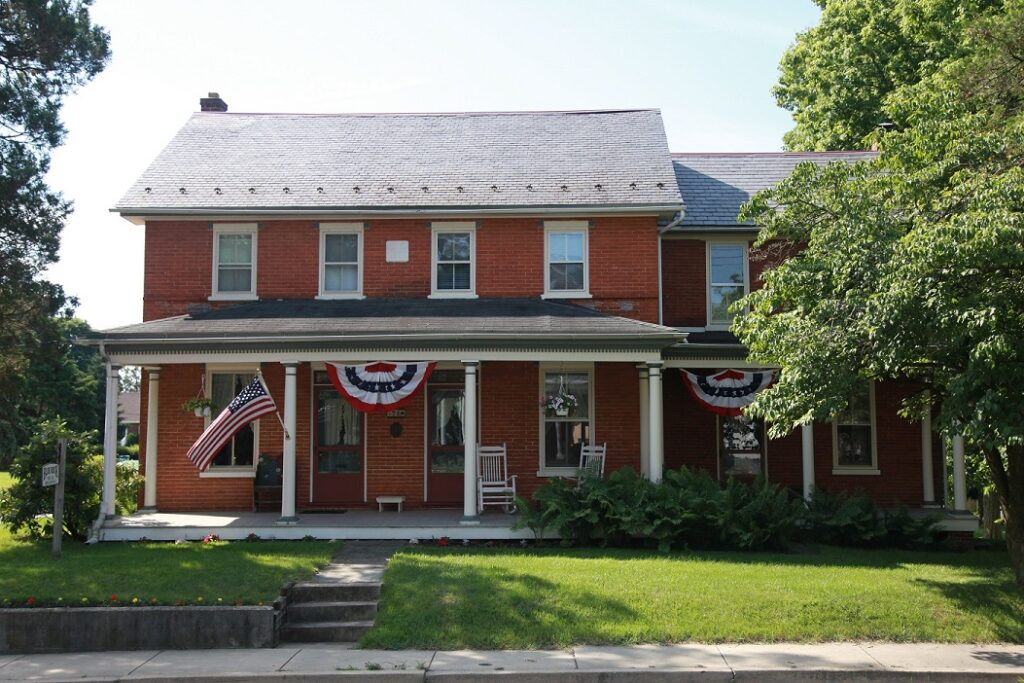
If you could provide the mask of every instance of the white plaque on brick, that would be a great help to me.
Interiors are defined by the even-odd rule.
[[[396,262],[401,263],[408,262],[409,258],[409,245],[408,241],[402,240],[386,241],[386,262]]]

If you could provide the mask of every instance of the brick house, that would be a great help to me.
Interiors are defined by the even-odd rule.
[[[114,379],[121,365],[143,366],[141,457],[146,480],[142,511],[132,518],[100,520],[99,537],[108,539],[192,535],[211,530],[236,537],[257,529],[268,535],[513,537],[507,516],[476,509],[473,444],[504,444],[520,493],[528,495],[550,477],[575,475],[583,443],[607,444],[606,470],[630,466],[657,480],[665,467],[697,466],[723,477],[761,474],[804,495],[814,486],[864,490],[885,505],[935,506],[942,502],[944,458],[927,422],[910,423],[895,414],[908,388],[895,385],[866,387],[845,416],[769,441],[761,424],[712,413],[686,390],[682,369],[701,377],[725,370],[751,371],[743,349],[730,334],[727,304],[756,284],[764,263],[749,253],[757,229],[736,222],[738,207],[752,192],[781,180],[800,160],[826,161],[830,154],[671,154],[658,110],[452,114],[293,115],[231,113],[213,93],[112,210],[145,230],[144,322],[96,333]],[[236,436],[201,473],[184,454],[211,420],[181,409],[187,399],[208,396],[220,410],[259,371],[284,418],[264,417]],[[436,362],[433,372],[411,401],[387,413],[361,413],[331,385],[326,364],[409,363]],[[252,514],[262,466],[281,472],[275,513]],[[580,404],[565,416],[539,405],[545,395],[576,395]],[[405,513],[377,513],[378,496],[404,497]],[[103,512],[113,517],[112,458],[109,451]],[[117,381],[109,380],[107,398],[116,398]]]

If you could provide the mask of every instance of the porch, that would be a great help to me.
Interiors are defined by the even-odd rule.
[[[534,539],[533,531],[527,529],[513,530],[517,515],[488,510],[478,516],[479,524],[470,525],[460,524],[463,514],[461,510],[407,510],[402,512],[355,509],[341,513],[304,513],[293,524],[279,524],[280,514],[268,512],[210,512],[176,513],[142,511],[127,517],[116,516],[105,520],[99,530],[99,541],[171,541],[181,539],[196,541],[211,533],[217,535],[223,540],[244,540],[252,533],[265,540],[296,540],[305,538],[359,540],[429,540],[445,536],[454,540],[507,540]]]

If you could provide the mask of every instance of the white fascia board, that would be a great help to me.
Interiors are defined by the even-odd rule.
[[[264,363],[289,361],[306,362],[326,361],[357,364],[379,361],[414,362],[426,360],[435,361],[463,361],[469,359],[480,361],[596,362],[617,362],[640,363],[660,361],[661,357],[659,350],[644,351],[630,350],[557,351],[517,350],[504,351],[456,350],[423,351],[391,350],[384,348],[370,348],[339,351],[320,350],[296,352],[291,351],[215,352],[176,353],[155,351],[140,353],[120,353],[108,347],[108,357],[114,362],[123,365],[156,365],[226,363]]]

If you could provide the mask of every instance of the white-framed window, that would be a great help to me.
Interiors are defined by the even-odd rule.
[[[217,300],[243,300],[256,298],[258,225],[254,224],[213,224],[213,290],[210,299]]]
[[[588,222],[584,221],[545,221],[545,285],[544,298],[587,298],[591,296],[589,290],[588,256],[589,248]]]
[[[709,242],[707,246],[708,299],[707,328],[727,329],[733,322],[734,316],[729,310],[730,306],[749,292],[749,271],[746,242],[732,241],[734,242]]]
[[[476,225],[472,222],[436,222],[431,224],[432,236],[432,255],[431,298],[475,298],[476,262]]]
[[[540,461],[539,476],[573,476],[579,468],[582,445],[594,442],[594,411],[593,364],[541,364],[539,377],[541,401],[540,410]],[[552,397],[571,395],[575,400],[576,405],[560,410],[545,405]]]
[[[866,383],[859,386],[851,396],[846,408],[833,419],[833,474],[863,474],[878,475],[877,444],[875,420],[875,395],[873,383]]]
[[[319,298],[362,298],[363,272],[363,223],[321,223],[320,228],[319,257]]]
[[[243,427],[217,454],[208,469],[201,473],[199,477],[255,477],[256,468],[259,452],[259,419]],[[205,374],[206,394],[215,403],[206,419],[205,426],[217,418],[224,409],[251,381],[257,371],[257,367],[247,366],[208,366]]]

